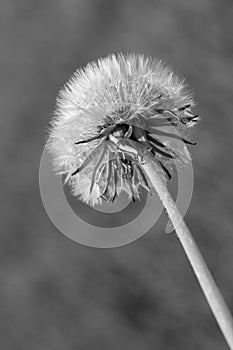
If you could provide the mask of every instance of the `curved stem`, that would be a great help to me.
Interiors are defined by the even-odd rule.
[[[191,234],[175,204],[169,192],[168,192],[165,180],[161,177],[159,165],[152,161],[148,156],[146,163],[142,165],[151,182],[154,187],[168,214],[176,230],[177,235],[183,247],[200,285],[219,326],[231,350],[233,350],[233,320],[229,310],[202,256]]]

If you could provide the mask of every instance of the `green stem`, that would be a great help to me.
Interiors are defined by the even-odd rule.
[[[204,293],[211,309],[230,349],[233,350],[233,320],[229,310],[202,256],[191,234],[167,189],[166,183],[161,176],[159,165],[153,161],[148,157],[146,164],[142,165],[156,191],[166,210],[175,228],[178,237],[182,245]]]

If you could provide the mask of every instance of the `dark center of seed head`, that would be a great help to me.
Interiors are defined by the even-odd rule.
[[[128,130],[129,129],[129,125],[125,124],[119,124],[117,125],[116,126],[114,130],[113,129],[112,135],[117,138],[123,138]]]

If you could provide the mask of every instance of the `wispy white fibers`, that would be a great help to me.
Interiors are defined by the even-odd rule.
[[[149,152],[153,153],[154,161],[160,164],[161,173],[169,179],[171,162],[179,161],[184,162],[189,161],[190,157],[186,147],[181,144],[190,143],[183,137],[189,127],[194,125],[198,118],[191,113],[193,101],[189,93],[185,90],[184,82],[160,61],[140,55],[132,54],[127,55],[119,54],[110,56],[88,64],[85,68],[77,70],[60,92],[57,99],[57,107],[51,125],[47,147],[52,155],[56,171],[63,174],[74,195],[91,205],[105,201],[114,201],[121,191],[126,191],[133,201],[140,197],[140,188],[144,187],[150,191],[151,183],[141,166],[145,154]],[[170,126],[174,129],[165,139],[161,132]],[[181,145],[176,145],[170,141],[175,141]],[[174,130],[178,131],[177,135]]]

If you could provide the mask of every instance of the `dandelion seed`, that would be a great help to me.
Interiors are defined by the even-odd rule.
[[[171,175],[171,162],[188,162],[191,158],[184,144],[194,144],[185,138],[186,130],[197,122],[199,116],[194,116],[191,110],[194,104],[190,95],[186,93],[184,83],[159,61],[139,55],[125,55],[119,54],[110,56],[89,64],[83,69],[77,70],[59,94],[57,101],[57,108],[51,124],[51,130],[47,145],[48,149],[52,153],[56,170],[64,174],[73,194],[91,205],[105,201],[113,202],[121,192],[126,192],[134,202],[140,195],[140,187],[151,191],[151,184],[141,165],[147,153],[152,153],[155,162],[160,165],[161,173],[169,179]],[[174,148],[174,141],[178,142]]]

